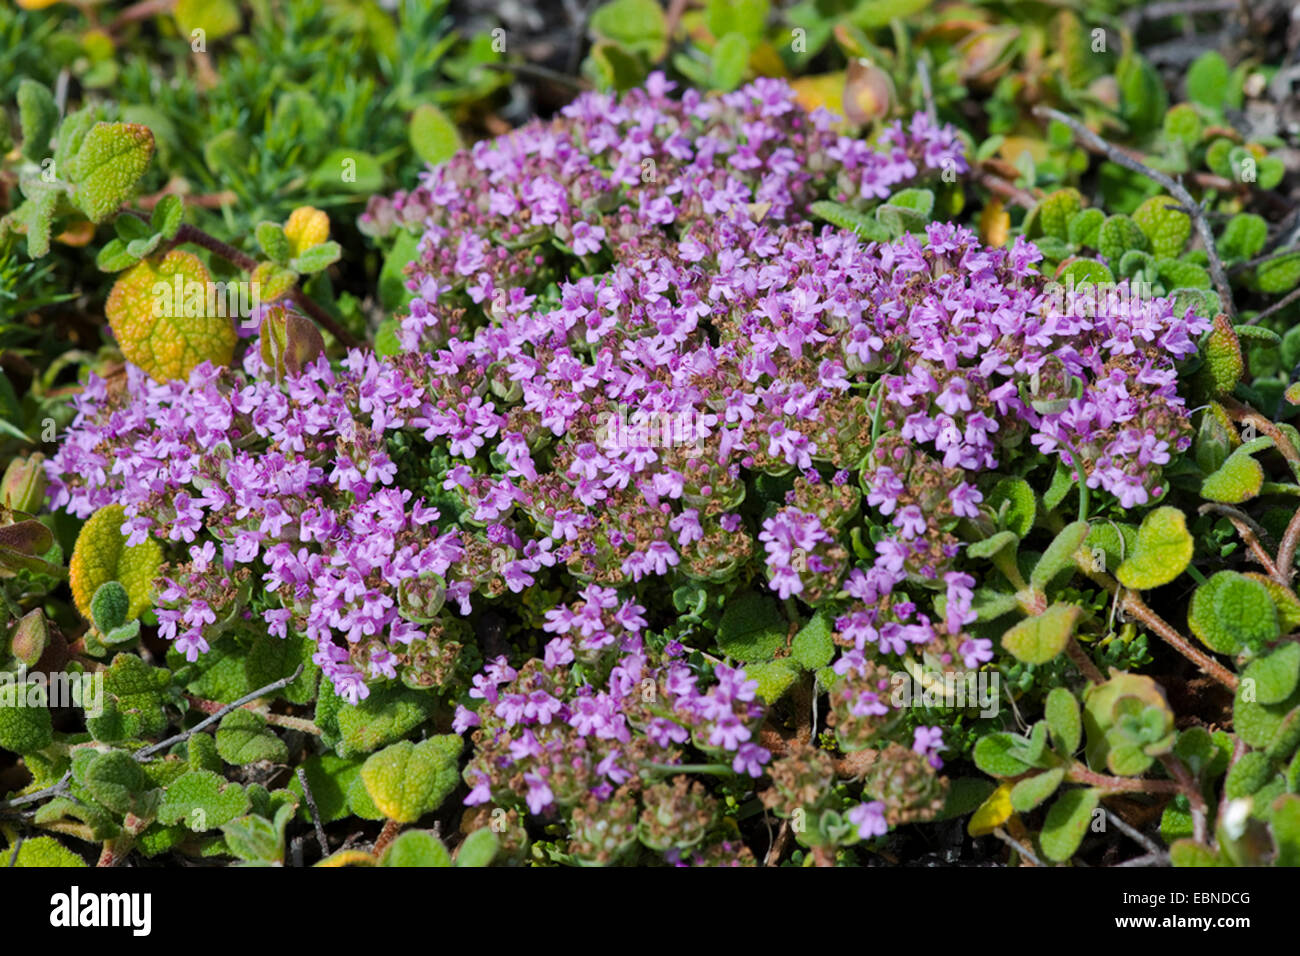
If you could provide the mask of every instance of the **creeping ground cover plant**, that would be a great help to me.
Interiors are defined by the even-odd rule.
[[[1112,825],[1151,863],[1288,866],[1300,861],[1300,600],[1290,583],[1300,528],[1300,437],[1278,410],[1300,393],[1272,380],[1282,336],[1236,311],[1218,258],[1201,266],[1181,184],[1109,218],[1071,186],[1039,199],[1016,231],[963,221],[967,193],[986,171],[970,132],[938,118],[932,103],[855,128],[776,76],[702,93],[653,70],[629,90],[585,90],[551,116],[441,155],[406,191],[372,197],[357,224],[384,256],[373,342],[353,347],[297,282],[326,271],[343,254],[325,212],[306,205],[255,230],[266,263],[235,251],[234,265],[281,288],[246,316],[158,315],[157,291],[211,280],[202,253],[227,254],[168,201],[151,218],[119,210],[130,182],[96,213],[118,233],[107,259],[122,274],[104,308],[124,361],[88,368],[56,443],[11,465],[0,485],[0,570],[15,624],[0,635],[3,673],[61,669],[87,679],[67,706],[27,707],[0,695],[0,747],[20,755],[27,775],[0,810],[66,838],[101,845],[101,864],[174,855],[274,866],[293,856],[291,827],[312,830],[322,865],[887,865],[922,831],[1027,866],[1116,862]],[[30,599],[65,581],[82,628],[72,640]],[[27,863],[70,852],[44,833],[25,850]],[[379,833],[363,844],[324,829],[347,819]],[[75,165],[59,209],[80,202],[88,172]],[[69,557],[54,532],[73,527]]]

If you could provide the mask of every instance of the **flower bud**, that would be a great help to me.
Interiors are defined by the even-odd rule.
[[[286,374],[300,374],[303,368],[323,353],[325,348],[322,336],[310,319],[281,307],[273,307],[268,309],[261,325],[260,352],[263,362],[274,371],[277,381],[283,379]]]
[[[8,466],[0,483],[0,505],[21,512],[32,513],[38,510],[44,502],[46,482],[46,477],[43,465],[45,458],[40,452],[25,458],[15,458]]]
[[[45,651],[49,640],[49,630],[43,612],[36,608],[20,619],[10,640],[10,653],[28,668],[34,667]]]
[[[843,105],[846,118],[857,126],[883,118],[889,114],[895,99],[893,83],[886,72],[864,59],[856,59],[849,64],[843,96]]]

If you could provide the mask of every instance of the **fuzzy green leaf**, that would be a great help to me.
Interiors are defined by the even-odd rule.
[[[115,213],[124,201],[130,197],[135,186],[149,165],[155,146],[152,133],[147,127],[137,124],[100,122],[89,130],[75,158],[71,177],[75,185],[74,199],[92,222],[101,223]]]
[[[775,601],[763,595],[750,592],[730,601],[725,608],[718,627],[716,643],[725,655],[746,663],[773,659],[778,650],[784,646],[788,629],[786,620]]]
[[[21,134],[23,138],[22,153],[30,161],[39,163],[41,159],[49,155],[50,142],[58,119],[58,109],[53,96],[47,87],[35,80],[23,78],[18,86],[17,99],[19,110]]]
[[[223,718],[216,733],[216,744],[218,753],[225,762],[234,765],[242,765],[265,761],[284,763],[288,757],[287,745],[268,727],[265,719],[260,715],[244,709],[236,709]]]
[[[1059,687],[1053,689],[1047,696],[1044,715],[1054,740],[1059,750],[1065,754],[1072,754],[1079,749],[1082,738],[1082,725],[1080,708],[1077,700],[1069,690]]]
[[[1192,224],[1189,216],[1178,209],[1169,207],[1177,205],[1176,201],[1166,196],[1156,196],[1145,200],[1132,215],[1133,221],[1147,238],[1151,250],[1157,259],[1174,259],[1181,253],[1191,233]]]
[[[488,867],[500,849],[500,842],[495,832],[485,827],[470,833],[461,844],[457,851],[455,865],[459,867]]]
[[[197,833],[218,828],[247,812],[251,801],[243,787],[227,781],[216,773],[204,770],[191,770],[183,774],[167,787],[158,811],[158,820],[167,825],[184,824]]]
[[[1176,508],[1166,506],[1158,508],[1146,517],[1139,528],[1133,550],[1117,571],[1118,580],[1126,587],[1143,590],[1158,587],[1173,580],[1184,571],[1190,562],[1195,544],[1187,529],[1185,515]]]
[[[1045,590],[1048,585],[1058,574],[1075,565],[1075,556],[1089,534],[1089,524],[1085,521],[1076,521],[1063,528],[1048,546],[1031,573],[1030,583],[1033,588],[1040,591]]]
[[[833,628],[829,616],[823,612],[818,612],[793,638],[791,646],[791,655],[800,665],[809,670],[817,670],[829,664],[834,653]]]
[[[1023,663],[1040,664],[1052,660],[1064,650],[1077,624],[1081,610],[1076,604],[1056,603],[1039,615],[1020,622],[1004,633],[1001,640],[1002,646]]]
[[[432,832],[425,830],[410,830],[399,835],[386,850],[379,865],[387,867],[449,867],[453,865],[450,854],[445,846]]]
[[[1254,684],[1256,700],[1263,704],[1277,704],[1289,698],[1300,682],[1300,644],[1286,643],[1266,655],[1251,662],[1242,673],[1242,682],[1250,681]]]
[[[1078,788],[1064,791],[1049,810],[1040,835],[1040,845],[1046,858],[1057,862],[1065,862],[1076,852],[1089,826],[1100,799],[1100,792],[1092,788]]]
[[[1188,615],[1189,626],[1195,636],[1210,649],[1222,654],[1237,654],[1248,640],[1257,644],[1275,638],[1278,632],[1277,612],[1267,590],[1261,584],[1233,571],[1221,571],[1199,586],[1193,596]],[[1241,614],[1255,615],[1253,620],[1242,619]]]
[[[415,110],[410,122],[410,142],[417,155],[426,163],[436,166],[450,158],[461,148],[461,140],[455,124],[438,108],[430,104],[423,104]]]
[[[1048,799],[1058,788],[1064,778],[1065,768],[1057,767],[1019,781],[1013,788],[1010,795],[1012,806],[1017,812],[1024,813],[1032,811]]]
[[[1239,448],[1230,455],[1218,469],[1203,480],[1201,487],[1201,496],[1211,501],[1234,504],[1246,501],[1257,496],[1261,490],[1265,476],[1263,468],[1245,448]]]
[[[378,809],[389,819],[404,823],[413,823],[426,813],[436,810],[459,782],[458,761],[463,745],[463,739],[456,735],[443,735],[429,738],[417,744],[407,741],[400,741],[369,757],[361,769],[361,778],[368,793]]]

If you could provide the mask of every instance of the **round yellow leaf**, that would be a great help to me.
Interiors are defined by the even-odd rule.
[[[329,234],[329,220],[327,214],[320,210],[309,206],[294,208],[284,227],[284,233],[290,244],[291,258],[296,258],[306,250],[327,241]]]
[[[185,251],[173,250],[159,264],[145,259],[117,280],[104,309],[124,356],[159,381],[187,378],[192,370],[207,359],[218,365],[229,365],[236,344],[235,317],[228,315],[230,303],[240,298],[230,295],[225,283],[214,283],[199,257]]]

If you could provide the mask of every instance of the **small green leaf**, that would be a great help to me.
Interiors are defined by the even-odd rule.
[[[1021,538],[1027,535],[1031,529],[1036,515],[1036,498],[1029,483],[1020,478],[1004,478],[996,484],[985,500],[986,505],[991,509],[1000,527]]]
[[[1294,288],[1300,280],[1300,252],[1273,258],[1259,264],[1255,270],[1255,283],[1260,291],[1271,294],[1278,294],[1288,292]]]
[[[1017,544],[1019,539],[1016,534],[1010,531],[1001,531],[985,539],[970,544],[967,549],[968,556],[979,558],[991,557],[1001,551],[1003,548]]]
[[[1058,788],[1064,778],[1065,768],[1058,767],[1040,773],[1022,780],[1015,784],[1010,795],[1012,806],[1017,812],[1024,813],[1032,811],[1048,799]]]
[[[58,120],[58,108],[53,96],[47,87],[35,80],[25,78],[18,84],[17,101],[19,110],[23,157],[37,163],[49,154],[51,138]]]
[[[1258,582],[1232,571],[1220,571],[1196,589],[1190,605],[1188,619],[1193,634],[1212,650],[1226,654],[1237,654],[1248,642],[1257,646],[1278,637],[1279,629],[1276,608],[1267,590]],[[1252,615],[1250,619],[1242,618],[1246,614]]]
[[[268,728],[266,720],[260,715],[244,709],[236,709],[222,719],[216,734],[216,744],[218,753],[225,762],[234,765],[242,765],[265,761],[284,763],[288,757],[287,744]]]
[[[771,660],[786,643],[787,623],[775,601],[763,595],[750,592],[728,601],[719,623],[716,641],[719,648],[727,656],[746,663]]]
[[[1057,747],[1062,753],[1071,755],[1077,751],[1082,741],[1082,723],[1078,701],[1070,691],[1064,688],[1059,687],[1053,689],[1047,696],[1044,715]]]
[[[1190,216],[1176,208],[1176,201],[1166,196],[1155,196],[1144,201],[1132,215],[1132,219],[1147,238],[1152,252],[1158,259],[1174,259],[1181,253],[1191,233],[1192,226]]]
[[[1241,676],[1242,681],[1253,681],[1257,701],[1263,704],[1277,704],[1289,698],[1300,682],[1300,644],[1285,643],[1268,654],[1253,661],[1247,666]]]
[[[1004,648],[1022,662],[1032,664],[1040,664],[1052,660],[1064,650],[1075,629],[1082,609],[1074,604],[1056,603],[1039,615],[1020,622],[1004,633],[1001,642]]]
[[[449,867],[453,865],[448,851],[443,843],[432,833],[426,830],[410,830],[399,835],[386,850],[379,865],[387,867]]]
[[[1211,111],[1220,111],[1224,106],[1225,98],[1230,86],[1230,70],[1226,61],[1220,53],[1215,50],[1210,50],[1197,57],[1188,68],[1185,81],[1187,98]]]
[[[337,242],[328,241],[316,245],[306,250],[290,261],[290,267],[299,273],[312,274],[319,272],[338,261],[342,253],[341,247]]]
[[[600,6],[592,13],[589,23],[589,28],[594,37],[611,41],[645,57],[650,62],[657,62],[665,53],[668,39],[666,18],[663,7],[652,0],[613,0]]]
[[[489,828],[485,827],[477,830],[468,835],[457,850],[455,865],[459,867],[488,867],[500,849],[500,842],[495,832]]]
[[[1031,765],[1013,755],[1021,751],[1026,741],[1010,733],[994,733],[982,737],[978,740],[973,752],[973,759],[980,770],[994,777],[1017,777],[1031,769]]]
[[[1101,210],[1094,207],[1076,212],[1070,219],[1068,226],[1067,239],[1070,244],[1079,247],[1087,247],[1096,248],[1100,229],[1106,218],[1105,213]]]
[[[256,239],[263,253],[272,261],[280,265],[287,264],[291,256],[290,244],[281,225],[270,221],[263,221],[257,225],[255,232]]]
[[[1069,238],[1069,222],[1082,208],[1082,198],[1078,191],[1072,188],[1065,188],[1056,191],[1041,200],[1038,206],[1038,221],[1044,234],[1064,241]]]
[[[1258,496],[1264,481],[1264,469],[1244,447],[1233,452],[1218,469],[1203,480],[1201,487],[1201,496],[1211,501],[1234,504],[1243,502]]]
[[[149,789],[150,783],[139,763],[128,753],[122,750],[112,750],[94,755],[94,759],[83,765],[83,771],[76,779],[94,799],[104,807],[117,814],[136,812],[141,804],[142,792]]]
[[[808,670],[817,670],[829,664],[834,654],[833,628],[828,614],[820,611],[806,625],[797,632],[791,643],[791,656]]]
[[[336,746],[336,751],[340,757],[353,757],[368,753],[404,737],[426,720],[434,709],[435,699],[429,692],[403,689],[378,689],[358,705],[343,704],[338,710],[336,719],[341,739]],[[322,689],[322,697],[333,692]]]
[[[1142,590],[1158,587],[1173,580],[1184,571],[1190,562],[1194,548],[1194,542],[1186,527],[1186,520],[1181,510],[1165,506],[1156,509],[1144,519],[1139,529],[1132,553],[1117,570],[1117,578],[1126,587]]]
[[[1111,269],[1105,264],[1096,259],[1084,257],[1074,259],[1060,271],[1056,280],[1068,288],[1073,288],[1078,296],[1090,294],[1093,286],[1114,283],[1115,277]]]
[[[1037,590],[1043,591],[1056,576],[1068,568],[1072,569],[1075,565],[1075,555],[1083,545],[1089,533],[1089,524],[1085,521],[1076,521],[1063,528],[1048,546],[1031,573],[1030,585]]]
[[[417,155],[426,163],[436,166],[450,158],[461,149],[461,140],[455,124],[438,108],[430,104],[422,104],[415,111],[410,122],[410,142]]]
[[[801,675],[800,667],[793,658],[781,658],[774,660],[746,664],[744,671],[745,676],[758,682],[757,694],[765,703],[772,704],[779,700]]]
[[[750,41],[740,32],[731,32],[722,37],[715,45],[711,53],[711,85],[714,89],[725,92],[733,90],[741,84],[747,70],[750,53]]]
[[[1258,751],[1248,751],[1240,756],[1230,768],[1224,782],[1224,794],[1227,799],[1236,799],[1253,795],[1265,786],[1273,777],[1275,772],[1270,761],[1265,754]]]
[[[1262,249],[1267,239],[1268,230],[1266,221],[1259,215],[1252,213],[1241,213],[1234,216],[1229,220],[1216,244],[1221,254],[1227,259],[1248,260],[1256,256]]]
[[[114,238],[101,248],[96,257],[96,265],[101,271],[110,272],[118,272],[138,264],[138,257],[130,254],[127,250],[127,245],[120,238]]]
[[[88,865],[81,857],[58,842],[55,838],[48,836],[33,836],[24,840],[15,857],[12,866],[16,868],[84,868]],[[8,861],[13,855],[11,847],[6,847],[0,854],[0,860]]]
[[[169,194],[162,197],[155,207],[151,215],[150,224],[152,230],[163,238],[169,240],[175,237],[183,221],[184,213],[184,201],[179,195]]]
[[[130,605],[130,599],[125,588],[120,582],[113,580],[104,583],[97,589],[91,601],[92,620],[96,628],[102,633],[106,634],[125,623]]]
[[[147,169],[155,148],[153,135],[147,127],[137,124],[99,122],[89,130],[75,158],[72,179],[75,185],[74,199],[92,222],[101,223],[115,213],[124,201],[130,197],[137,182]]]
[[[812,203],[809,209],[813,214],[839,228],[847,230],[866,240],[877,241],[888,241],[891,237],[889,230],[877,220],[840,203],[825,200]]]
[[[426,813],[436,810],[459,782],[458,761],[464,743],[458,735],[443,735],[429,738],[416,745],[406,740],[390,746],[368,758],[362,768],[361,777],[367,792],[379,810],[389,819],[404,823],[413,823]]]
[[[35,701],[32,688],[41,686],[10,682],[0,687],[0,749],[22,754],[40,750],[50,745],[53,739],[52,720],[50,712],[45,706],[31,706]]]
[[[1148,251],[1149,243],[1144,233],[1132,219],[1123,215],[1111,215],[1100,227],[1097,240],[1097,247],[1100,254],[1113,263],[1117,263],[1124,253],[1130,250]]]
[[[1170,846],[1170,859],[1173,867],[1193,867],[1200,868],[1225,866],[1219,855],[1209,848],[1190,839],[1181,839]]]
[[[1055,862],[1066,862],[1076,852],[1092,820],[1094,811],[1099,805],[1100,791],[1093,788],[1076,788],[1063,791],[1049,810],[1040,837],[1040,843],[1044,856]]]
[[[167,825],[183,824],[198,832],[219,828],[247,811],[250,805],[249,796],[241,786],[227,781],[216,773],[204,770],[190,770],[178,777],[165,791],[158,813],[158,820]]]

